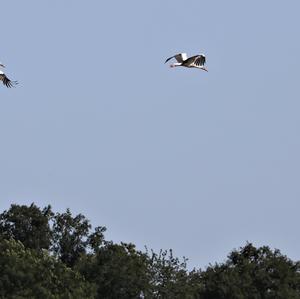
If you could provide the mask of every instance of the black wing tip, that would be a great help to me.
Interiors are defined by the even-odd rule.
[[[18,86],[18,81],[12,81],[8,79],[9,80],[3,81],[3,83],[7,88],[11,88],[16,86],[17,84]]]

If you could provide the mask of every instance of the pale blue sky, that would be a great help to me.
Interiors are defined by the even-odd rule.
[[[299,82],[300,54],[300,1],[232,1],[180,1],[174,0],[130,1],[115,1],[39,0],[11,1],[1,3],[1,48],[0,59],[7,67],[6,71],[11,78],[20,82],[17,88],[10,90],[0,86],[0,209],[7,209],[11,203],[26,204],[33,202],[42,207],[50,203],[54,210],[64,211],[69,206],[74,213],[84,213],[94,224],[108,227],[107,238],[116,241],[134,242],[141,250],[145,244],[150,248],[173,248],[176,256],[188,256],[190,266],[203,267],[210,262],[222,261],[231,249],[244,245],[247,240],[257,245],[267,245],[277,248],[295,260],[300,258],[299,224],[300,168],[300,87]],[[166,58],[182,50],[191,55],[203,52],[207,55],[208,73],[190,69],[170,69],[163,63]]]

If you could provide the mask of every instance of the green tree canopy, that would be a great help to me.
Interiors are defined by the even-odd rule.
[[[188,272],[187,267],[187,259],[184,257],[182,261],[173,255],[173,251],[161,250],[158,254],[152,251],[151,253],[147,252],[148,260],[148,267],[150,274],[150,288],[145,293],[145,298],[151,298],[155,294],[154,298],[177,299],[188,299],[197,298],[196,295],[201,286],[201,282],[199,280],[195,280],[195,271]]]
[[[62,263],[49,255],[46,251],[40,252],[27,248],[19,241],[11,240],[1,240],[0,245],[0,298],[6,299],[13,298],[45,298],[49,299],[64,298],[94,298],[94,289],[93,285],[86,281],[84,277],[66,266]]]
[[[89,245],[89,234],[91,227],[91,225],[87,219],[81,214],[79,214],[74,217],[72,216],[71,212],[68,208],[65,213],[58,213],[53,217],[52,236],[53,236],[52,243],[52,250],[62,261],[64,263],[69,266],[73,266],[82,254],[86,253],[87,249]]]
[[[25,247],[37,250],[45,249],[49,249],[51,242],[52,234],[49,221],[53,215],[50,205],[46,207],[42,210],[34,204],[29,205],[31,206],[19,205],[12,205],[8,211],[4,211],[0,216],[0,232],[1,238],[9,239],[13,238],[13,239],[21,241]]]
[[[254,247],[250,242],[239,250],[235,250],[230,253],[226,262],[221,264],[217,264],[209,267],[201,273],[201,279],[205,287],[202,295],[204,299],[211,299],[215,298],[226,299],[287,299],[300,298],[300,263],[292,261],[277,250],[272,251],[269,247],[265,246],[258,248]]]
[[[114,244],[111,242],[105,242],[105,244],[94,254],[83,256],[76,268],[89,281],[94,283],[97,287],[97,298],[104,298],[119,299],[117,298],[130,299],[139,298],[142,292],[149,288],[149,276],[147,256],[141,252],[136,250],[134,244],[127,244],[123,243],[119,244]]]
[[[161,250],[158,254],[152,251],[139,251],[132,243],[122,243],[118,244],[105,240],[104,233],[106,229],[100,226],[93,229],[87,218],[81,214],[73,216],[69,208],[63,213],[54,213],[49,205],[42,209],[33,204],[29,206],[12,205],[10,209],[0,214],[0,298],[90,298],[113,299],[268,299],[300,299],[300,263],[292,261],[278,250],[272,250],[266,246],[256,248],[251,243],[231,252],[225,262],[211,265],[205,269],[188,270],[185,258],[181,260],[174,256],[172,250],[166,251]]]

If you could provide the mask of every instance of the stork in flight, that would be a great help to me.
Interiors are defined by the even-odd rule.
[[[180,53],[168,58],[165,62],[166,63],[173,58],[177,59],[177,63],[174,63],[169,66],[172,67],[176,67],[181,66],[191,68],[197,68],[206,71],[208,71],[204,66],[206,62],[206,58],[205,55],[202,54],[193,56],[188,58],[186,53]]]
[[[9,88],[13,87],[17,84],[19,83],[16,81],[12,81],[6,76],[4,72],[0,69],[0,81],[2,81],[2,82],[5,86]],[[1,62],[0,64],[0,68],[5,68],[5,67]]]

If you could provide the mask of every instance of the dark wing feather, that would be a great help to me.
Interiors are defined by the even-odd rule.
[[[190,66],[194,66],[192,65],[199,66],[204,66],[204,65],[206,61],[206,59],[204,55],[197,55],[193,56],[187,59],[184,63],[185,65]]]
[[[195,60],[195,64],[199,66],[204,66],[205,62],[206,64],[206,59],[204,55],[199,55],[197,59]]]
[[[0,74],[0,79],[3,83],[5,86],[9,88],[14,87],[14,85],[18,84],[18,82],[16,81],[12,81],[4,74]]]

